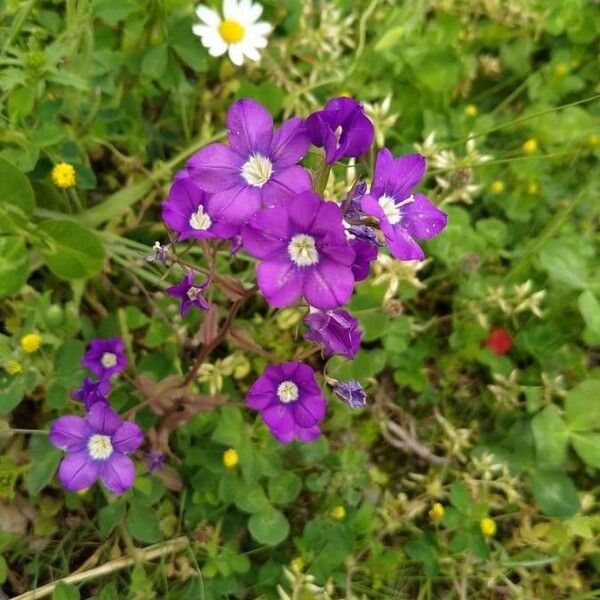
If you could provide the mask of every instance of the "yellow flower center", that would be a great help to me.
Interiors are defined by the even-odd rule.
[[[231,448],[224,452],[223,457],[223,462],[224,466],[228,469],[233,469],[238,465],[239,461],[239,456],[236,450]]]
[[[107,369],[116,366],[117,362],[117,357],[114,353],[106,352],[102,355],[101,359],[101,363],[103,367]]]
[[[296,384],[293,381],[287,380],[279,384],[277,390],[277,394],[278,398],[281,402],[286,404],[297,400],[299,396],[299,390]]]
[[[24,352],[29,353],[33,353],[37,351],[40,347],[42,339],[38,333],[31,333],[22,337],[20,343],[22,348]]]
[[[219,32],[222,38],[226,43],[231,44],[235,44],[239,42],[244,38],[245,32],[244,27],[237,21],[228,19],[223,21],[219,27]]]
[[[314,238],[305,234],[298,234],[293,236],[288,246],[288,253],[292,261],[298,266],[302,267],[311,266],[319,262],[319,255]]]
[[[88,451],[91,458],[95,460],[106,460],[111,456],[113,449],[110,436],[99,434],[93,434],[88,441]]]

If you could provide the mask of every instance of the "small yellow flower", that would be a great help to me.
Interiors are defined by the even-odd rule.
[[[476,117],[478,114],[478,109],[476,105],[472,104],[468,104],[465,108],[464,111],[467,117]]]
[[[13,376],[17,375],[21,373],[23,369],[21,364],[18,362],[14,361],[10,361],[4,366],[4,370],[10,375]]]
[[[27,353],[34,353],[41,347],[42,337],[37,333],[29,333],[21,338],[20,343],[22,350]]]
[[[493,194],[498,195],[502,193],[505,189],[505,185],[503,181],[501,180],[496,180],[491,184],[490,189]]]
[[[556,65],[555,70],[556,75],[561,76],[565,76],[568,72],[568,67],[565,63],[561,62]]]
[[[444,507],[441,503],[436,502],[432,506],[429,512],[429,517],[430,521],[435,523],[440,521],[444,517],[445,511]]]
[[[334,507],[330,510],[330,515],[333,519],[338,520],[342,520],[346,517],[346,511],[344,507],[345,506],[339,505]]]
[[[228,469],[234,469],[238,465],[239,461],[239,454],[234,448],[230,448],[224,452],[223,457],[223,462],[224,466]]]
[[[539,189],[537,182],[530,182],[527,187],[527,193],[531,195],[535,195],[538,193]]]
[[[56,186],[64,189],[76,186],[76,176],[74,167],[70,164],[65,162],[62,162],[55,165],[52,170],[51,175],[53,181]]]
[[[291,564],[292,571],[297,574],[301,573],[303,571],[305,564],[303,558],[299,556],[292,559]]]
[[[530,138],[523,144],[522,149],[525,154],[532,154],[536,152],[538,148],[538,143],[537,139],[533,138]]]
[[[593,134],[588,137],[588,145],[592,147],[597,147],[600,143],[600,136]]]
[[[492,537],[496,534],[497,526],[494,520],[488,517],[483,517],[480,522],[480,529],[483,535],[487,537]]]

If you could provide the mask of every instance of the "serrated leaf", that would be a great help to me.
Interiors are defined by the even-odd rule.
[[[566,459],[569,434],[567,426],[559,414],[557,407],[549,405],[532,419],[532,429],[536,445],[536,453],[540,463],[553,467],[561,465]]]

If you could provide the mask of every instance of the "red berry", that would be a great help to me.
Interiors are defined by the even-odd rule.
[[[490,330],[488,337],[485,343],[485,345],[497,355],[504,355],[512,348],[513,342],[511,334],[504,328],[495,327]]]

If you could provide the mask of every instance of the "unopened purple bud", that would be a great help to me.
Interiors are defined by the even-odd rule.
[[[151,472],[158,470],[162,470],[166,461],[167,455],[163,453],[152,450],[149,452],[143,453],[143,457],[146,462],[148,467],[148,471]]]
[[[348,233],[356,239],[360,239],[371,243],[377,246],[383,245],[378,241],[377,236],[375,232],[371,227],[365,226],[352,226],[347,229]]]
[[[367,184],[363,181],[359,181],[347,195],[343,203],[343,210],[345,217],[354,220],[359,220],[361,217],[361,201],[367,190]]]
[[[367,405],[367,396],[359,382],[356,380],[350,380],[336,383],[333,387],[333,393],[349,407],[352,409],[364,407]]]

